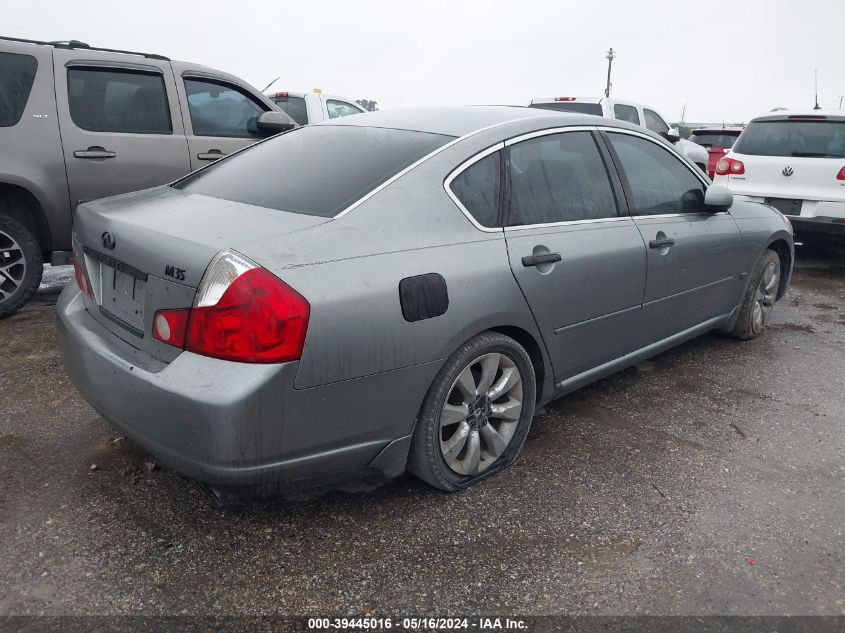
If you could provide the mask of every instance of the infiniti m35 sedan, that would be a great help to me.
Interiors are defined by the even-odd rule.
[[[58,308],[60,343],[67,372],[91,406],[135,442],[178,471],[220,489],[248,489],[260,494],[374,482],[409,471],[439,489],[457,491],[510,465],[523,446],[536,407],[705,332],[717,329],[742,340],[758,336],[788,284],[794,253],[791,226],[779,212],[766,204],[735,200],[653,132],[620,121],[527,108],[481,106],[375,112],[297,129],[257,144],[169,185],[80,205],[74,227],[76,280],[63,291]]]

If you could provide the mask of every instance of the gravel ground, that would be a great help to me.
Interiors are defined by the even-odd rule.
[[[551,404],[537,416],[522,456],[511,469],[461,494],[440,494],[407,475],[367,494],[333,493],[309,502],[261,501],[221,506],[197,485],[153,464],[150,457],[119,436],[85,404],[65,376],[55,344],[50,288],[29,308],[0,323],[0,614],[273,614],[403,613],[413,615],[485,613],[564,614],[845,614],[845,295],[845,258],[822,253],[802,258],[790,292],[775,310],[771,330],[755,342],[741,343],[709,334]]]

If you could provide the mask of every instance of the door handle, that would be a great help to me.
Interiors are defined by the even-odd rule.
[[[201,160],[208,160],[212,161],[217,160],[227,155],[221,151],[217,149],[213,149],[208,152],[202,153],[197,153],[197,158]]]
[[[649,241],[649,247],[652,249],[658,249],[670,247],[675,244],[675,240],[672,238],[662,238]]]
[[[85,159],[112,158],[116,156],[116,152],[106,150],[100,146],[92,146],[85,150],[77,150],[73,152],[74,157]]]
[[[562,258],[560,253],[548,253],[546,254],[523,256],[521,260],[524,267],[531,267],[539,265],[560,262]]]

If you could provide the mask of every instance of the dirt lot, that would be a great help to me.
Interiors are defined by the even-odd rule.
[[[714,614],[845,614],[845,257],[818,253],[801,258],[791,291],[775,310],[771,330],[757,341],[742,344],[710,334],[549,405],[535,421],[522,457],[511,469],[463,493],[447,496],[405,476],[369,494],[334,493],[309,502],[263,501],[221,507],[197,485],[151,463],[151,458],[121,438],[83,402],[64,374],[54,340],[54,310],[49,293],[0,327],[0,614],[68,614],[404,613],[413,615],[485,613]]]

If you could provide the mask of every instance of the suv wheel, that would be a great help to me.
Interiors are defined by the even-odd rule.
[[[43,261],[40,247],[28,229],[12,218],[0,215],[0,319],[13,314],[27,302],[39,286],[43,272]]]
[[[525,349],[511,338],[495,332],[485,332],[467,341],[447,360],[435,379],[424,401],[412,442],[408,464],[410,472],[433,486],[448,491],[460,490],[509,465],[516,457],[521,449],[529,430],[535,407],[536,387],[533,365]]]

